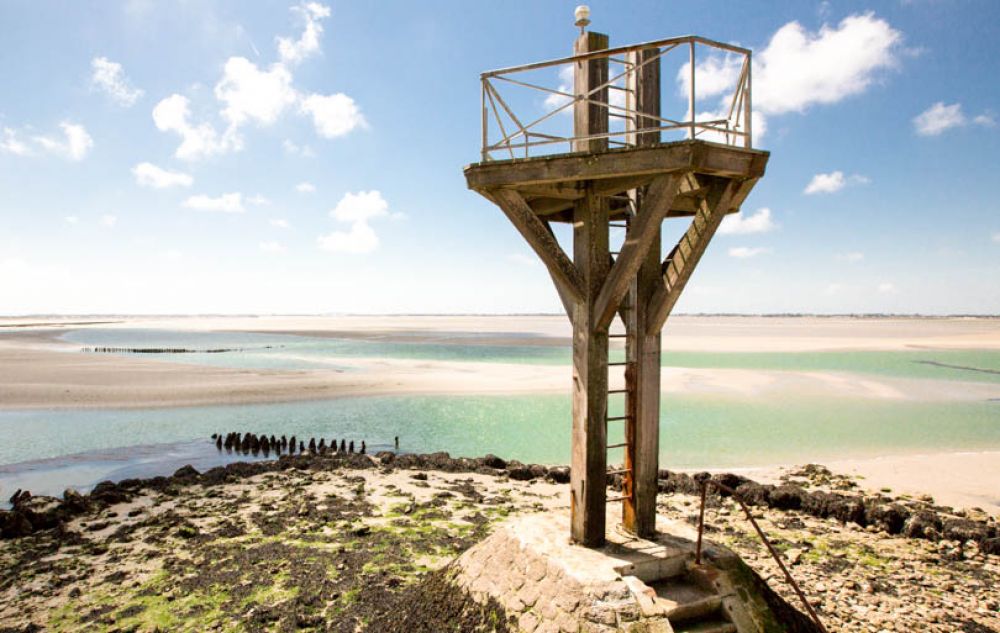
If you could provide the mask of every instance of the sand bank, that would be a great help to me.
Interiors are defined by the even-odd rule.
[[[962,508],[979,508],[1000,518],[1000,451],[979,451],[975,452],[952,452],[893,455],[861,459],[823,460],[832,471],[857,478],[860,486],[870,490],[890,489],[894,495],[914,496],[931,495],[937,503]],[[763,483],[776,483],[792,466],[739,469],[739,473]]]

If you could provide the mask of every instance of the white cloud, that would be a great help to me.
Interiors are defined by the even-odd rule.
[[[256,206],[266,206],[271,204],[271,200],[264,196],[260,194],[256,194],[256,195],[246,198],[246,203]]]
[[[912,119],[916,133],[923,136],[937,136],[948,130],[972,124],[990,128],[995,127],[996,123],[992,113],[985,112],[969,120],[963,112],[961,102],[947,105],[943,102],[936,102],[926,110]]]
[[[132,87],[120,63],[113,62],[104,57],[96,57],[91,60],[92,71],[91,80],[92,85],[102,90],[121,106],[130,107],[144,94],[143,90]]]
[[[878,292],[882,294],[896,294],[897,290],[894,284],[889,282],[881,282],[877,287]]]
[[[821,173],[815,175],[806,187],[804,193],[809,195],[820,193],[833,193],[842,189],[846,185],[846,180],[842,171],[836,171],[826,174]]]
[[[292,86],[292,74],[283,66],[275,63],[268,72],[261,70],[252,62],[242,57],[231,57],[226,62],[222,78],[215,87],[214,92],[216,98],[227,106],[220,113],[234,128],[251,121],[264,126],[273,124],[287,107],[296,102],[297,96]]]
[[[996,243],[1000,244],[1000,232],[996,232],[992,234],[991,238],[994,243]]]
[[[996,126],[996,121],[992,113],[983,113],[973,118],[973,123],[980,126],[992,128]]]
[[[842,189],[849,184],[866,184],[870,183],[870,179],[862,175],[856,174],[846,177],[843,172],[839,170],[835,172],[815,174],[804,190],[805,194],[809,195],[825,193],[834,193]]]
[[[776,228],[771,216],[771,210],[768,208],[762,208],[752,215],[747,215],[742,211],[736,214],[728,215],[723,221],[719,229],[719,234],[742,234],[761,233],[768,232]]]
[[[64,219],[66,223],[73,225],[79,224],[79,220],[78,216],[72,215],[68,216],[67,215]]]
[[[558,72],[559,80],[558,91],[569,94],[574,94],[574,66],[571,64],[560,67]],[[549,93],[544,100],[544,104],[548,110],[554,110],[571,102],[573,98],[560,95]],[[562,112],[572,114],[573,108],[567,108]]]
[[[30,150],[27,144],[19,140],[17,132],[10,128],[4,127],[2,138],[0,138],[0,152],[8,153],[21,156],[25,156],[30,154]]]
[[[67,122],[63,122],[59,124],[63,132],[63,139],[50,136],[40,136],[32,137],[34,141],[47,152],[75,161],[80,161],[87,155],[94,144],[92,138],[83,126]]]
[[[771,249],[762,247],[735,247],[728,249],[728,255],[731,257],[744,259],[755,257],[759,255],[771,253]]]
[[[101,225],[105,227],[110,228],[114,227],[117,223],[118,217],[112,214],[105,214],[101,216],[100,221]]]
[[[199,195],[191,196],[182,203],[184,207],[202,211],[229,213],[243,213],[245,210],[241,193],[236,192],[234,193],[226,193],[214,198],[204,195]]]
[[[259,243],[259,250],[265,253],[274,254],[280,254],[286,251],[285,247],[279,243],[274,241],[263,241]]]
[[[182,141],[175,153],[176,157],[186,160],[195,160],[209,156],[242,149],[242,141],[238,136],[234,128],[230,128],[224,135],[220,136],[212,125],[208,123],[193,125],[190,120],[189,100],[182,95],[174,94],[158,102],[153,110],[152,115],[156,127],[161,131],[173,131],[181,136]]]
[[[301,101],[300,108],[302,112],[311,115],[315,127],[318,134],[326,138],[335,138],[346,134],[359,127],[367,127],[366,121],[355,101],[350,97],[341,93],[326,96],[315,94],[309,96]]]
[[[767,117],[790,112],[803,112],[813,105],[835,103],[862,92],[878,79],[879,72],[897,66],[903,34],[870,13],[849,16],[834,27],[825,24],[816,32],[810,32],[797,22],[789,22],[776,31],[766,46],[754,54],[753,77],[753,129],[755,140],[761,139],[767,129]],[[697,120],[716,120],[728,117],[730,99],[737,86],[743,62],[740,55],[704,55],[695,67],[697,98],[705,111],[697,113]],[[690,66],[686,62],[678,71],[676,78],[680,91],[687,96],[690,83]],[[708,140],[723,140],[722,135],[703,133],[698,136]],[[715,105],[705,104],[717,97],[721,98]]]
[[[912,119],[916,132],[923,136],[934,136],[939,135],[949,129],[964,126],[967,122],[960,103],[947,105],[942,102],[938,102]]]
[[[336,252],[359,253],[367,253],[376,249],[379,243],[379,238],[369,224],[370,220],[388,215],[388,204],[377,190],[347,193],[330,213],[331,217],[341,222],[352,224],[348,231],[334,231],[317,239],[322,249]]]
[[[316,187],[312,183],[305,181],[295,184],[295,191],[299,193],[313,193],[316,191]]]
[[[836,255],[837,259],[851,263],[856,263],[862,261],[864,258],[864,253],[856,251],[852,251]]]
[[[193,178],[188,174],[180,172],[167,170],[148,162],[136,164],[131,171],[134,175],[138,185],[159,189],[168,188],[174,186],[187,187],[191,186],[193,182]]]
[[[278,218],[274,218],[269,220],[269,224],[272,226],[283,229],[287,229],[291,226],[287,220]]]
[[[864,91],[876,80],[878,71],[895,67],[903,36],[886,21],[868,13],[847,16],[835,28],[824,24],[817,33],[810,33],[797,22],[791,22],[778,29],[764,49],[755,56],[753,106],[768,114],[803,111],[813,104],[831,104]]]
[[[319,40],[324,28],[320,21],[330,16],[330,11],[329,7],[313,2],[305,2],[290,9],[301,16],[305,23],[304,30],[298,40],[282,37],[277,38],[278,51],[282,62],[292,64],[298,63],[319,51]]]

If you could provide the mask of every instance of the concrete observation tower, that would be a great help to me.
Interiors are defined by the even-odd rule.
[[[482,73],[482,160],[464,168],[468,186],[499,206],[544,264],[573,326],[573,377],[571,491],[571,537],[578,544],[596,548],[605,542],[607,503],[622,503],[622,527],[640,538],[655,533],[657,480],[660,448],[661,329],[725,215],[736,212],[765,170],[769,153],[753,149],[751,122],[751,51],[697,36],[683,36],[610,49],[608,35],[589,31],[589,8],[580,6],[575,14],[580,31],[570,57]],[[724,88],[713,82],[698,94],[698,64],[711,60],[733,69],[732,85]],[[664,219],[687,224],[676,244],[663,245]],[[553,232],[553,223],[572,224],[572,247],[567,254]],[[613,476],[621,476],[622,492],[609,497],[607,483]]]

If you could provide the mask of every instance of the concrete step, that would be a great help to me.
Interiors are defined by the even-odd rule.
[[[682,623],[673,627],[675,633],[737,633],[737,628],[733,623],[720,620],[713,620],[709,621],[703,621],[687,623]]]
[[[717,594],[707,590],[682,578],[675,578],[649,584],[656,594],[656,602],[662,609],[664,613],[672,623],[692,620],[713,614],[718,612],[721,606],[721,597]]]

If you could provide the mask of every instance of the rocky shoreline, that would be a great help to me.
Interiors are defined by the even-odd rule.
[[[513,513],[542,511],[567,504],[569,468],[524,464],[495,457],[453,458],[445,453],[415,455],[386,452],[370,455],[337,451],[284,455],[275,460],[234,463],[200,472],[185,466],[169,477],[103,482],[86,495],[67,490],[62,499],[17,493],[12,509],[0,514],[0,631],[308,630],[505,631],[508,627],[498,606],[473,603],[448,582],[448,561],[488,533],[492,524]],[[856,481],[812,464],[789,474],[780,485],[763,485],[733,474],[711,475],[752,509],[833,631],[1000,631],[1000,537],[996,520],[982,513],[939,506],[930,501],[859,491]],[[707,536],[735,550],[767,578],[778,593],[794,603],[775,566],[750,531],[734,499],[713,492],[706,513]],[[660,481],[659,513],[696,522],[702,476],[662,471]]]

